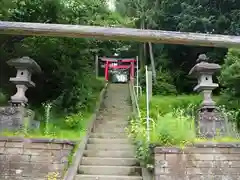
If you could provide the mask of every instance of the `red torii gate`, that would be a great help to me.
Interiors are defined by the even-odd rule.
[[[108,81],[109,77],[109,68],[116,69],[129,69],[130,67],[130,79],[134,79],[134,70],[136,59],[124,58],[125,59],[119,58],[111,58],[104,57],[100,58],[100,59],[105,62],[105,80]],[[130,63],[130,65],[111,65],[111,63],[115,63],[114,62]]]

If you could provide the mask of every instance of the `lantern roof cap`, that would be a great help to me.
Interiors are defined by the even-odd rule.
[[[7,62],[8,65],[13,66],[17,69],[21,69],[23,68],[31,71],[34,72],[40,73],[41,72],[41,68],[40,67],[34,60],[27,56],[25,56],[21,58],[12,59],[8,61]]]

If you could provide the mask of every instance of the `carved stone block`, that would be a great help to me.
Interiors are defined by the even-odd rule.
[[[7,130],[16,130],[20,129],[23,122],[25,112],[24,107],[18,106],[20,107],[12,107],[8,106],[10,107],[0,107],[0,131]]]
[[[196,126],[198,133],[199,136],[205,138],[210,138],[222,136],[228,135],[227,123],[223,116],[222,116],[220,112],[214,111],[211,112],[207,111],[202,111],[204,112],[199,112],[199,116],[197,120],[196,118]]]
[[[40,124],[40,122],[32,120],[34,119],[34,113],[32,110],[24,108],[23,106],[18,106],[14,107],[10,106],[8,107],[0,107],[0,131],[8,130],[11,131],[15,131],[20,130],[24,127],[26,127],[29,129],[34,129],[39,128]]]

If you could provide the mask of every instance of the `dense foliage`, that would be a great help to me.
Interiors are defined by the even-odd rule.
[[[148,131],[146,119],[146,104],[145,97],[141,97],[140,102],[139,100],[141,117],[139,118],[133,117],[130,121],[130,125],[127,130],[128,130],[128,134],[135,144],[136,148],[136,156],[142,164],[150,170],[154,167],[153,150],[155,146],[177,146],[183,148],[189,145],[191,145],[197,142],[211,141],[216,142],[239,142],[239,134],[236,127],[235,123],[229,123],[229,134],[225,136],[217,136],[212,139],[208,139],[200,138],[197,136],[195,124],[196,113],[198,108],[201,101],[201,96],[186,95],[181,96],[153,96],[150,103],[150,114],[149,131]],[[225,114],[229,121],[236,121],[238,115],[238,111],[231,111],[227,110],[224,106],[220,106],[220,110]],[[218,102],[218,98],[215,98],[216,102]]]
[[[15,86],[9,82],[9,77],[15,76],[16,70],[8,66],[6,61],[14,58],[18,58],[24,56],[29,56],[39,64],[42,69],[42,73],[33,75],[33,80],[36,84],[36,88],[31,88],[27,91],[30,107],[36,111],[36,119],[44,121],[50,117],[50,121],[56,121],[57,125],[50,125],[54,128],[62,127],[71,129],[78,128],[83,129],[83,122],[86,118],[86,114],[93,110],[101,89],[103,88],[104,82],[95,77],[95,67],[94,60],[96,53],[100,56],[107,56],[111,55],[122,46],[122,42],[110,41],[104,41],[88,38],[83,39],[71,38],[63,38],[43,37],[35,36],[31,37],[18,35],[13,36],[7,35],[0,35],[0,101],[5,104],[7,99],[16,92]],[[106,2],[99,0],[18,0],[11,1],[6,0],[0,1],[0,20],[27,22],[56,23],[67,24],[95,25],[108,26],[122,26],[128,23],[127,19],[123,19],[119,14],[109,10]],[[44,107],[41,106],[44,102]],[[47,118],[44,116],[48,114]]]
[[[240,33],[240,1],[232,0],[191,0],[193,1],[185,0],[116,0],[118,12],[125,16],[132,17],[135,21],[136,27],[146,29],[156,29],[178,31],[212,33],[239,35]],[[156,70],[157,72],[165,70],[173,78],[173,82],[170,80],[168,84],[164,82],[166,88],[169,84],[173,85],[179,93],[187,93],[192,92],[192,88],[197,81],[188,78],[187,74],[196,62],[197,56],[201,53],[207,53],[211,60],[218,63],[223,64],[223,60],[227,50],[223,48],[212,48],[177,45],[155,44],[152,45],[152,52],[148,42],[147,44],[139,45],[141,47],[134,46],[135,52],[139,52],[139,57],[141,61],[141,64],[152,64],[151,52],[154,57]],[[158,94],[164,94],[168,93],[161,88]],[[172,86],[168,88],[172,90]],[[162,74],[158,74],[162,77]]]
[[[97,53],[100,56],[110,56],[117,52],[120,56],[127,57],[134,57],[139,54],[142,72],[144,72],[144,65],[151,65],[154,78],[153,95],[171,95],[191,93],[193,87],[197,81],[189,78],[187,74],[196,62],[197,56],[201,53],[206,53],[212,61],[224,65],[219,78],[220,86],[216,93],[222,92],[221,103],[225,104],[232,109],[239,109],[240,91],[238,86],[239,82],[239,50],[235,49],[215,48],[198,47],[192,46],[126,42],[104,41],[88,38],[81,39],[69,38],[35,37],[20,36],[0,35],[0,103],[5,102],[15,91],[15,87],[9,83],[9,77],[15,75],[15,69],[9,67],[6,63],[7,60],[23,56],[29,56],[35,60],[42,67],[43,73],[33,76],[33,80],[38,84],[36,88],[29,89],[27,93],[31,106],[38,108],[44,102],[51,102],[54,108],[60,112],[72,116],[67,116],[64,122],[68,127],[72,127],[79,123],[76,119],[82,119],[82,114],[79,115],[79,111],[89,111],[94,105],[98,94],[103,85],[102,81],[94,77],[94,57]],[[4,0],[0,0],[0,20],[31,22],[54,23],[111,26],[130,26],[145,29],[155,29],[194,32],[215,33],[236,35],[240,35],[240,1],[232,0],[192,0],[116,0],[116,12],[108,10],[107,1],[97,0]],[[144,85],[145,81],[144,73],[141,73],[141,85]]]
[[[110,41],[105,42],[92,39],[78,39],[62,38],[40,37],[34,37],[12,36],[0,35],[1,46],[0,50],[1,54],[0,64],[1,70],[1,86],[10,93],[12,85],[8,83],[8,79],[15,74],[15,70],[10,68],[6,65],[6,61],[10,59],[27,55],[34,59],[41,67],[44,73],[37,75],[35,80],[37,87],[29,90],[29,97],[31,103],[38,104],[45,101],[55,101],[60,108],[70,112],[76,112],[80,109],[89,107],[95,100],[93,97],[95,92],[102,88],[102,83],[94,77],[94,56],[96,53],[106,55],[111,54],[114,49],[119,47],[119,43]],[[83,1],[77,1],[71,0],[63,2],[59,0],[17,0],[11,4],[6,0],[5,6],[1,6],[3,19],[14,21],[41,22],[56,23],[102,25],[118,25],[122,23],[122,19],[116,14],[109,11],[104,1],[87,0]]]

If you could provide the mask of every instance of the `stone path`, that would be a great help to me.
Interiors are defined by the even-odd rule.
[[[131,112],[131,107],[129,101],[129,93],[128,84],[110,84],[107,91],[103,106],[102,106],[93,131],[91,134],[80,165],[79,168],[78,175],[76,175],[75,180],[142,180],[141,169],[134,156],[134,148],[129,141],[125,132],[125,128],[127,125],[127,119]]]

